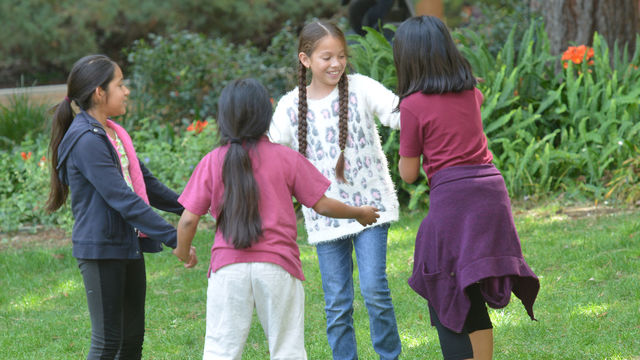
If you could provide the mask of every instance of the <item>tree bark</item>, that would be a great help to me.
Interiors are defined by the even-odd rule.
[[[627,45],[631,54],[635,49],[635,39],[640,28],[638,0],[530,0],[531,9],[542,14],[546,23],[546,30],[549,36],[552,54],[561,54],[569,45],[592,45],[593,35],[596,31],[606,40],[608,46],[612,48],[617,41],[619,48]]]

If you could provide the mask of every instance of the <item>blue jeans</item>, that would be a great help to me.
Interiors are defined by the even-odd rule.
[[[352,252],[354,248],[359,272],[360,289],[369,315],[371,339],[374,349],[382,359],[397,359],[401,351],[401,345],[386,275],[386,259],[388,223],[375,227],[369,228],[355,235],[340,240],[321,243],[316,246],[324,293],[328,340],[335,360],[357,359],[357,348],[352,314],[354,297]]]

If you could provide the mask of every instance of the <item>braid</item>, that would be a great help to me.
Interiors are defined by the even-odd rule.
[[[306,80],[306,68],[300,61],[299,65],[298,104],[298,149],[301,154],[306,157],[307,143],[307,114],[308,110],[307,103]]]
[[[348,91],[348,80],[346,72],[342,74],[342,76],[338,84],[339,90],[339,143],[340,153],[335,169],[337,179],[345,183],[346,181],[344,174],[345,161],[344,152],[346,146],[348,134],[348,100],[349,96]]]

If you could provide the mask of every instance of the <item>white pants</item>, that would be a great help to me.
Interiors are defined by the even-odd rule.
[[[240,360],[251,325],[254,306],[269,344],[270,358],[280,360],[302,360],[307,359],[304,343],[304,291],[301,281],[291,275],[280,266],[270,263],[239,263],[226,266],[211,274],[208,283],[207,302],[206,331],[203,360]]]

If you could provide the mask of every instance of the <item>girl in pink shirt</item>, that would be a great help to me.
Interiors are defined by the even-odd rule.
[[[200,217],[209,211],[216,220],[216,231],[211,253],[207,299],[207,321],[203,359],[240,359],[250,327],[254,306],[268,339],[271,358],[306,359],[304,344],[304,294],[301,282],[304,278],[297,243],[296,217],[291,197],[326,216],[355,219],[363,225],[375,223],[379,215],[376,208],[370,206],[352,207],[324,195],[330,183],[304,156],[284,146],[271,143],[265,134],[271,122],[272,108],[266,89],[254,79],[233,81],[223,89],[219,101],[218,126],[222,145],[205,156],[196,167],[186,187],[178,200],[185,208],[178,225],[178,245],[174,253],[191,268],[198,260],[189,251]]]

